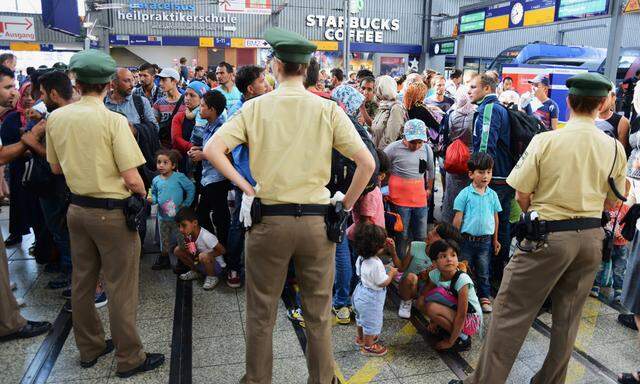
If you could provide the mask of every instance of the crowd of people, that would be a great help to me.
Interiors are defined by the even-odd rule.
[[[139,259],[145,255],[144,243],[161,245],[152,270],[172,269],[181,280],[201,280],[203,290],[212,290],[223,280],[232,289],[247,284],[248,335],[256,349],[247,352],[247,375],[266,375],[276,301],[287,276],[302,292],[287,316],[308,331],[310,375],[326,378],[327,311],[338,324],[356,323],[355,341],[363,355],[382,356],[388,352],[380,338],[387,287],[394,286],[401,299],[397,316],[406,319],[419,312],[429,320],[428,331],[440,339],[435,349],[465,351],[482,330],[483,316],[499,309],[504,317],[505,300],[494,299],[498,292],[510,287],[515,244],[513,224],[542,192],[535,190],[537,156],[516,148],[512,137],[514,116],[539,122],[540,132],[573,129],[559,127],[559,106],[549,96],[549,75],[539,75],[530,81],[531,91],[521,95],[514,90],[513,79],[491,72],[470,75],[457,68],[446,77],[432,70],[394,78],[362,69],[347,77],[339,67],[326,72],[311,55],[314,45],[278,31],[268,40],[275,49],[266,68],[250,65],[237,68],[226,62],[207,68],[189,68],[184,57],[177,68],[145,63],[136,68],[118,67],[110,56],[94,51],[79,52],[68,64],[30,70],[17,91],[14,84],[15,55],[0,55],[0,115],[3,152],[14,148],[15,155],[6,155],[8,187],[3,184],[0,192],[10,200],[10,224],[6,247],[19,245],[32,228],[36,238],[29,251],[55,275],[47,284],[70,300],[64,308],[74,312],[74,329],[83,367],[93,366],[100,355],[119,349],[117,374],[124,377],[158,367],[165,359],[159,354],[145,354],[135,327],[135,300],[126,297],[137,290]],[[612,238],[610,251],[590,280],[591,295],[626,307],[633,315],[622,314],[618,321],[635,330],[640,323],[640,296],[637,281],[640,270],[640,239],[622,237],[630,203],[611,205],[606,229]],[[626,117],[616,111],[616,88],[588,78],[588,86],[577,83],[573,95],[599,98],[594,123],[599,129],[620,142],[629,187],[620,189],[631,199],[640,192],[640,128],[640,91],[636,93]],[[348,207],[346,232],[333,240],[334,247],[318,243],[317,237],[325,237],[324,220],[296,221],[326,214],[325,190],[331,191],[330,204]],[[279,102],[294,118],[300,110],[309,125],[330,123],[332,128],[288,137],[288,127],[267,122]],[[148,205],[141,210],[137,233],[106,223],[123,221],[122,211],[111,211],[133,193],[155,208],[155,220]],[[30,337],[47,331],[51,324],[24,320],[18,315],[0,323],[2,337]],[[536,382],[563,382],[569,357],[565,354],[548,363]],[[114,342],[104,339],[95,310],[109,303]],[[333,252],[334,270],[319,272],[313,266],[316,250]],[[576,336],[572,320],[553,327],[573,333],[564,339],[571,347]],[[594,113],[577,99],[569,103],[576,116]],[[567,303],[551,292],[552,285],[540,298],[551,296],[553,308]],[[272,206],[297,202],[299,213],[290,214],[288,205],[277,212]],[[502,329],[489,328],[487,343],[494,345]],[[290,246],[294,258],[277,259],[273,255]],[[620,182],[617,157],[608,176]],[[623,383],[640,382],[637,373],[620,377]],[[333,296],[329,309],[313,294]],[[3,314],[23,303],[3,302]],[[327,139],[334,151],[315,151]],[[324,182],[321,193],[305,184]],[[129,245],[125,252],[104,242]],[[5,259],[0,267],[2,279],[8,276]],[[606,96],[583,90],[606,88]],[[508,374],[513,361],[499,361]],[[257,208],[252,193],[258,193],[263,205]],[[265,230],[255,214],[262,209],[262,224],[276,233]],[[289,231],[300,241],[287,245]],[[284,188],[296,183],[296,196]],[[496,362],[487,356],[485,369]],[[90,120],[97,129],[85,130]],[[102,144],[77,149],[91,142]],[[264,279],[274,280],[266,289]],[[435,199],[441,187],[441,202]]]

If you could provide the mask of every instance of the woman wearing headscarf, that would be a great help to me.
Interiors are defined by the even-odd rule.
[[[171,133],[173,149],[178,150],[182,156],[182,159],[178,169],[183,173],[189,174],[190,170],[188,166],[188,157],[187,153],[193,145],[190,141],[191,136],[198,119],[199,113],[200,102],[205,93],[210,90],[209,86],[202,82],[198,81],[193,81],[189,83],[185,92],[185,98],[184,102],[186,109],[177,113],[174,117],[172,121]]]
[[[376,96],[379,103],[378,113],[374,119],[372,125],[373,142],[378,149],[382,150],[391,143],[399,139],[402,133],[402,129],[407,118],[407,113],[402,103],[397,101],[397,83],[391,76],[386,75],[379,77],[376,81]]]
[[[20,157],[9,164],[9,188],[11,197],[10,202],[10,211],[9,236],[5,241],[5,245],[8,247],[20,244],[22,240],[22,236],[30,233],[30,218],[29,211],[32,207],[37,206],[37,202],[31,201],[34,199],[31,193],[27,193],[22,184],[22,180],[25,168],[25,161],[24,157]],[[31,82],[25,82],[19,90],[19,97],[16,106],[16,110],[8,114],[2,123],[0,130],[0,136],[4,146],[19,142],[24,129],[27,124],[27,120],[26,111],[33,106],[34,101],[31,95]]]
[[[471,148],[473,135],[473,120],[476,107],[471,101],[469,97],[465,86],[461,86],[456,92],[454,105],[451,112],[446,116],[443,122],[443,127],[446,137],[445,142],[450,144],[459,139],[469,148]],[[451,173],[445,171],[445,176],[447,188],[445,189],[443,203],[441,213],[441,221],[451,223],[454,215],[453,210],[453,204],[456,197],[471,181],[466,173],[461,174]]]

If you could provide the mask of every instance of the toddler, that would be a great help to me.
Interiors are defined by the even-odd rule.
[[[387,348],[381,344],[378,340],[382,328],[383,318],[383,311],[386,295],[386,287],[390,284],[397,273],[397,269],[392,267],[386,273],[384,265],[379,257],[380,253],[387,251],[392,243],[388,243],[385,229],[374,224],[366,223],[359,223],[355,230],[354,236],[356,252],[359,256],[356,262],[356,274],[360,277],[360,281],[356,287],[352,299],[356,318],[357,330],[356,343],[360,348],[360,352],[366,356],[384,356],[387,352]]]
[[[171,266],[169,254],[178,232],[178,226],[175,219],[177,213],[183,206],[190,206],[194,198],[195,190],[194,184],[183,174],[175,170],[180,162],[181,156],[179,152],[175,150],[159,150],[156,155],[156,164],[159,175],[153,179],[151,189],[148,197],[149,203],[158,205],[158,213],[161,242],[161,253],[152,267],[155,270],[169,269]]]
[[[191,269],[187,272],[179,275],[179,278],[186,281],[199,279],[202,273],[206,276],[203,285],[203,290],[212,290],[218,284],[219,278],[215,275],[219,275],[226,266],[223,256],[225,249],[214,235],[198,224],[197,216],[191,208],[185,207],[180,210],[174,219],[179,226],[179,231],[183,237],[180,245],[175,248],[174,252],[178,259]]]

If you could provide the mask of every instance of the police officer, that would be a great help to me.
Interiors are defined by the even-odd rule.
[[[20,314],[18,305],[12,291],[9,279],[8,262],[4,242],[0,233],[0,341],[5,341],[13,339],[34,337],[47,332],[51,327],[50,322],[38,322],[25,320]],[[0,65],[0,107],[11,108],[17,96],[14,72],[8,68]],[[0,144],[0,164],[5,164],[23,155],[27,148],[23,141],[5,147]],[[43,124],[38,124],[29,132],[24,135],[41,137],[44,133]]]
[[[373,172],[375,163],[348,117],[335,102],[318,97],[305,90],[303,80],[312,53],[317,47],[300,35],[277,28],[266,31],[265,38],[274,49],[274,69],[280,84],[277,90],[246,102],[240,111],[216,133],[205,149],[205,155],[216,168],[244,192],[240,215],[245,226],[251,226],[250,208],[256,196],[262,203],[262,220],[247,233],[245,242],[247,331],[246,372],[242,382],[249,384],[270,384],[272,376],[272,334],[277,312],[277,304],[285,282],[289,262],[292,258],[300,286],[308,340],[306,355],[309,374],[308,383],[323,384],[335,382],[331,340],[331,306],[336,244],[328,240],[325,220],[330,204],[330,193],[326,188],[330,175],[332,147],[354,160],[357,166],[353,181],[343,200],[344,207],[350,209],[362,192]],[[225,155],[241,144],[248,144],[251,173],[257,184],[255,189],[238,173]]]
[[[503,280],[495,302],[493,316],[475,373],[463,382],[500,384],[505,382],[531,325],[547,296],[552,298],[553,323],[548,354],[541,369],[530,381],[534,384],[557,384],[564,383],[583,308],[601,259],[604,234],[601,224],[603,207],[616,203],[616,196],[607,179],[611,177],[618,191],[624,191],[626,160],[623,146],[596,128],[595,119],[611,88],[611,82],[599,74],[580,74],[569,79],[566,84],[569,89],[568,104],[571,111],[571,118],[563,129],[540,134],[534,137],[529,146],[507,179],[507,183],[516,190],[516,199],[524,212],[536,212],[539,220],[546,221],[546,234],[541,237],[529,232],[523,248],[528,251],[518,250],[505,268]]]
[[[79,101],[57,109],[48,118],[46,134],[47,159],[54,173],[64,175],[72,195],[67,215],[72,255],[72,288],[73,328],[82,368],[93,367],[98,358],[116,349],[117,375],[123,377],[154,369],[163,364],[164,356],[160,354],[145,354],[136,326],[136,313],[138,302],[138,287],[140,240],[138,234],[126,226],[124,208],[126,201],[133,193],[144,197],[146,192],[137,168],[145,162],[125,117],[110,111],[104,105],[103,100],[116,68],[115,61],[108,55],[98,50],[87,50],[76,54],[71,58],[69,68],[75,74],[76,84],[82,96]],[[109,317],[113,341],[105,339],[105,334],[94,304],[94,294],[100,271],[109,294]]]

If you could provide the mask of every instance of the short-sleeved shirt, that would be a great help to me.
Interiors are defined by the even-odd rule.
[[[248,143],[250,168],[253,177],[260,187],[256,194],[264,204],[329,204],[330,191],[324,187],[329,183],[332,148],[335,148],[346,157],[352,159],[354,155],[365,147],[363,142],[346,113],[333,101],[324,99],[305,90],[304,85],[285,80],[276,90],[246,102],[238,113],[216,132],[214,136],[219,136],[231,151],[240,144]]]
[[[214,89],[218,91],[225,95],[226,101],[226,106],[227,110],[232,109],[242,97],[242,94],[236,86],[234,85],[231,91],[227,91],[223,84]]]
[[[456,282],[455,290],[458,292],[465,286],[468,286],[468,303],[475,309],[475,313],[479,315],[482,319],[482,311],[473,281],[467,273],[462,273]],[[431,281],[435,285],[450,290],[451,280],[441,281],[441,273],[437,268],[429,272],[429,277]]]
[[[493,235],[495,232],[495,214],[501,212],[502,208],[497,193],[487,186],[485,193],[480,194],[474,187],[472,183],[462,190],[454,200],[454,211],[463,212],[463,220],[461,230],[462,233],[466,233],[472,236],[480,236]]]
[[[404,272],[404,276],[409,273],[412,273],[417,275],[426,270],[430,267],[432,263],[430,259],[427,255],[427,246],[425,242],[415,241],[411,242],[410,249],[411,261]]]
[[[551,99],[547,99],[533,114],[544,124],[547,129],[551,129],[551,123],[552,119],[558,119],[558,114],[559,108],[556,102]]]
[[[426,105],[430,105],[435,106],[439,108],[444,112],[446,113],[451,107],[456,102],[451,98],[445,95],[442,101],[437,101],[434,95],[433,97],[432,97],[430,97],[426,98],[425,103]]]
[[[105,107],[102,99],[92,96],[83,96],[79,101],[60,108],[51,113],[47,122],[46,137],[47,161],[52,164],[60,164],[71,192],[77,195],[100,198],[123,199],[130,197],[131,193],[125,185],[120,173],[147,163],[130,129],[126,118],[120,114],[110,111]]]
[[[162,97],[156,101],[156,102],[153,106],[154,114],[159,124],[165,124],[169,121],[177,103],[179,99],[173,102],[169,101],[166,97]],[[187,110],[184,102],[179,107],[177,112],[181,112]]]
[[[379,187],[376,187],[368,193],[363,195],[358,199],[353,208],[352,211],[353,224],[347,229],[347,234],[349,239],[353,240],[354,231],[357,224],[363,221],[363,217],[371,217],[372,223],[385,229],[385,224],[384,205],[382,193]]]
[[[198,237],[196,241],[196,246],[198,253],[211,253],[217,245],[219,241],[218,241],[217,237],[210,232],[206,229],[200,226],[200,232]]]
[[[365,259],[359,256],[356,262],[356,273],[360,278],[361,283],[367,288],[375,290],[381,290],[386,287],[379,286],[384,283],[388,278],[384,265],[378,256],[376,256]]]
[[[534,137],[507,179],[507,183],[516,190],[525,193],[533,193],[530,210],[538,212],[541,220],[561,220],[575,218],[600,218],[605,199],[616,200],[615,195],[608,184],[608,177],[613,164],[612,176],[619,191],[625,191],[626,157],[623,145],[596,128],[593,118],[579,116],[571,119],[563,129],[539,134]],[[617,158],[614,166],[615,152],[617,150]]]
[[[416,179],[423,178],[426,171],[428,179],[434,179],[435,175],[434,160],[433,153],[429,145],[424,144],[420,150],[412,151],[404,144],[402,140],[398,140],[386,147],[384,151],[391,163],[390,172],[393,175],[408,179]],[[426,169],[421,172],[420,165],[421,161],[426,162],[423,166]]]

